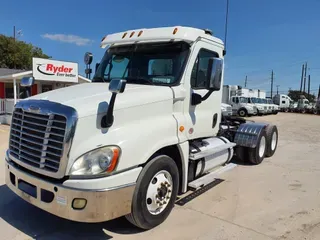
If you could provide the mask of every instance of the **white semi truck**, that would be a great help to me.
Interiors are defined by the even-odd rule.
[[[35,206],[57,216],[79,222],[100,222],[124,216],[132,223],[142,229],[150,229],[162,223],[170,214],[178,195],[185,193],[190,189],[198,189],[214,181],[216,176],[211,169],[227,164],[235,154],[242,160],[258,165],[267,157],[271,157],[276,150],[278,141],[278,131],[275,125],[261,123],[247,122],[243,119],[230,117],[221,122],[221,103],[224,69],[223,61],[225,53],[223,42],[206,30],[178,26],[170,27],[132,30],[108,35],[102,39],[101,47],[107,49],[98,67],[91,83],[81,84],[36,95],[19,102],[15,105],[10,132],[9,147],[6,153],[5,164],[5,176],[7,186],[20,197]],[[29,88],[33,83],[33,78],[22,79],[22,86]]]
[[[222,103],[228,104],[232,106],[233,115],[239,115],[240,117],[253,116],[258,114],[258,109],[256,105],[252,103],[249,102],[249,100],[247,96],[242,96],[242,90],[240,86],[236,85],[224,85],[222,91]]]

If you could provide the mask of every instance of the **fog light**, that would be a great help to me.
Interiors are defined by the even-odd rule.
[[[72,203],[72,207],[75,209],[79,210],[84,209],[87,203],[87,200],[85,199],[75,198]]]

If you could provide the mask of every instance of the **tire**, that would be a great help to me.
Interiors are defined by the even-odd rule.
[[[264,130],[260,135],[258,141],[258,142],[255,148],[248,148],[248,158],[247,158],[250,163],[256,165],[260,164],[264,159],[265,157],[267,142],[266,132]],[[260,149],[260,145],[261,147],[261,152]]]
[[[143,169],[138,178],[132,201],[131,213],[126,216],[127,220],[139,228],[146,230],[153,228],[165,221],[171,212],[174,206],[178,192],[179,186],[179,172],[176,164],[173,159],[165,155],[160,155],[155,157],[150,161],[146,165]],[[155,210],[159,208],[163,210],[158,213],[152,212],[152,209]],[[170,186],[166,185],[160,185],[165,182],[169,183]],[[159,204],[165,205],[162,209]],[[161,193],[161,199],[158,197]],[[148,199],[147,195],[151,196]]]
[[[302,109],[301,112],[302,113],[304,114],[306,111],[305,109]]]
[[[289,112],[289,109],[288,108],[285,108],[284,112],[287,112],[285,113]]]
[[[274,125],[268,125],[266,129],[266,135],[267,141],[265,157],[269,157],[273,156],[277,148],[278,142],[278,130],[276,126]]]
[[[238,114],[240,117],[244,117],[248,116],[248,113],[246,109],[244,108],[242,108],[238,110]]]

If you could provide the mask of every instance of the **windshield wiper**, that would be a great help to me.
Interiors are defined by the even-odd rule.
[[[136,82],[149,83],[152,85],[155,85],[155,83],[151,80],[147,78],[137,77],[138,78],[132,77],[126,77],[126,79],[128,79],[131,83],[135,83],[134,81],[130,81],[131,80],[135,80]]]

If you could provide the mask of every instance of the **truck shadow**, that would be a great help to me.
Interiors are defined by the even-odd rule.
[[[5,185],[0,185],[0,218],[1,218],[17,230],[12,238],[20,231],[32,238],[45,240],[52,239],[78,239],[92,239],[96,240],[105,239],[111,239],[119,235],[137,234],[143,231],[131,225],[125,218],[121,218],[106,222],[93,224],[81,223],[69,221],[55,216],[35,207],[32,205],[19,198]]]

